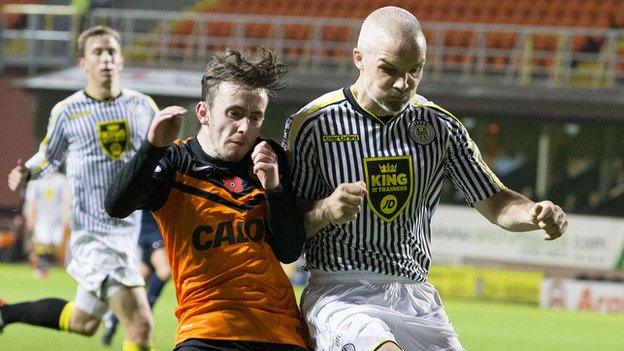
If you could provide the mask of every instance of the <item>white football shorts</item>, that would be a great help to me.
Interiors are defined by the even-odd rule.
[[[395,342],[405,351],[436,350],[463,350],[458,338],[447,316],[438,293],[432,284],[415,282],[409,279],[368,272],[330,272],[312,271],[311,278],[302,295],[301,307],[306,319],[314,348],[319,351],[373,351],[386,342]]]
[[[70,259],[67,268],[68,273],[85,289],[89,291],[94,292],[97,297],[104,298],[103,293],[103,283],[106,281],[115,281],[125,286],[129,287],[144,286],[144,281],[139,271],[139,262],[137,256],[137,244],[129,242],[127,251],[119,251],[106,244],[106,237],[100,237],[96,235],[81,233],[72,233],[70,248]]]

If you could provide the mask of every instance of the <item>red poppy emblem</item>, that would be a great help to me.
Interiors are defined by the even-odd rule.
[[[225,188],[232,192],[234,192],[239,193],[243,191],[243,182],[241,178],[239,177],[232,177],[230,178],[226,177],[224,178],[223,179],[223,184]]]

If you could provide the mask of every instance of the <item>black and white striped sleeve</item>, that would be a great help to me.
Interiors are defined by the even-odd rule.
[[[316,125],[315,120],[311,119],[301,125],[299,130],[292,129],[288,132],[297,134],[288,138],[293,142],[289,146],[289,150],[292,154],[292,159],[291,163],[293,188],[298,197],[308,200],[317,200],[329,196],[330,192],[323,181],[322,176],[319,170],[320,165],[318,160],[319,148],[317,144]]]
[[[472,205],[476,202],[483,200],[497,193],[505,187],[482,159],[479,149],[473,141],[464,127],[457,120],[453,120],[448,123],[449,138],[447,145],[447,154],[444,169],[445,173],[451,180],[457,189],[461,192],[468,203]]]

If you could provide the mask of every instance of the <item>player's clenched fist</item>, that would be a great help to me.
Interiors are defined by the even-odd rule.
[[[359,212],[361,211],[363,200],[367,193],[365,182],[361,181],[351,183],[344,183],[339,185],[334,191],[325,201],[323,209],[323,214],[330,223],[339,224],[348,222],[354,220]]]
[[[20,190],[24,188],[28,180],[29,172],[27,168],[24,165],[21,159],[19,159],[16,167],[12,169],[8,176],[8,186],[11,191],[15,191]]]
[[[544,240],[553,240],[558,238],[564,234],[567,228],[567,221],[565,212],[558,206],[549,201],[541,201],[543,202],[536,203],[530,210],[531,221],[546,232],[544,236]]]
[[[182,120],[187,111],[186,109],[180,106],[169,106],[157,113],[152,122],[149,128],[147,139],[153,145],[157,147],[165,147],[170,145],[177,137],[181,128]]]
[[[279,180],[278,157],[270,145],[265,140],[256,145],[251,155],[253,166],[253,171],[260,181],[263,187],[267,190],[271,190],[279,185]]]

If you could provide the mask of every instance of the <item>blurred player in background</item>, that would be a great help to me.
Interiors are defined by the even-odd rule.
[[[86,87],[57,104],[52,110],[47,133],[37,153],[23,165],[20,159],[17,166],[9,173],[8,184],[10,189],[16,191],[24,187],[29,180],[44,176],[55,170],[66,160],[66,171],[72,193],[72,231],[70,243],[70,259],[67,270],[78,283],[75,299],[71,302],[56,298],[0,306],[0,328],[18,322],[86,335],[94,335],[108,306],[118,316],[125,330],[124,350],[151,350],[152,319],[136,254],[136,244],[140,228],[140,213],[133,214],[122,220],[109,217],[103,208],[106,191],[114,176],[134,154],[145,137],[151,121],[158,109],[152,99],[141,93],[120,87],[119,74],[123,66],[119,33],[109,27],[97,26],[84,31],[77,40],[80,51],[79,65],[87,75]]]
[[[295,299],[292,287],[279,262],[293,262],[300,256],[305,238],[303,224],[297,212],[283,149],[276,142],[259,139],[259,135],[271,92],[280,87],[284,68],[270,51],[262,49],[255,55],[244,55],[234,49],[210,56],[202,81],[202,99],[197,103],[195,113],[202,127],[197,135],[182,141],[176,139],[186,110],[178,105],[164,108],[153,120],[147,138],[133,159],[123,167],[110,188],[106,200],[106,208],[111,215],[122,218],[138,209],[149,209],[156,218],[171,265],[178,304],[174,312],[179,321],[175,337],[176,351],[223,350],[305,350],[308,342],[303,320]]]
[[[372,12],[363,23],[353,57],[360,76],[353,85],[327,94],[309,104],[287,121],[284,142],[288,147],[293,169],[293,185],[304,209],[307,239],[305,253],[311,276],[302,298],[302,309],[306,316],[314,346],[318,351],[340,350],[461,350],[462,346],[447,316],[436,289],[426,280],[431,260],[430,247],[430,221],[439,201],[443,177],[447,176],[476,210],[493,223],[509,231],[527,231],[543,229],[545,240],[557,239],[567,228],[566,214],[549,200],[536,203],[505,187],[482,161],[479,151],[459,121],[450,113],[416,94],[426,60],[426,42],[418,21],[411,13],[396,7],[385,7]]]
[[[170,278],[171,274],[170,266],[163,245],[163,240],[157,225],[153,216],[149,211],[142,211],[141,229],[138,242],[142,257],[140,270],[147,283],[147,298],[151,309],[160,295],[166,283]],[[106,346],[110,345],[118,324],[118,319],[110,310],[104,317],[104,321],[105,331],[102,337],[102,344]]]
[[[26,191],[24,210],[27,231],[31,232],[29,247],[29,256],[35,277],[42,278],[48,278],[50,265],[59,263],[64,265],[64,255],[65,250],[63,246],[66,242],[66,234],[69,230],[70,194],[66,176],[58,171],[46,176],[29,182]]]

